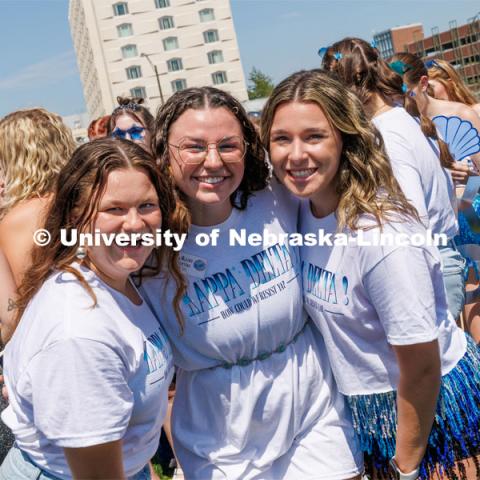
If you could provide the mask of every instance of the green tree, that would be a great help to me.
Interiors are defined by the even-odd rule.
[[[254,67],[253,67],[249,75],[249,80],[248,95],[250,100],[266,97],[270,95],[274,88],[274,84],[272,78]]]

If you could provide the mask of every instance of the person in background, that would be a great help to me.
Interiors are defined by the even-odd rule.
[[[381,133],[394,175],[406,197],[417,210],[423,223],[434,234],[445,234],[448,238],[448,244],[440,247],[444,269],[444,280],[447,291],[449,309],[455,318],[459,317],[463,307],[465,296],[465,284],[463,274],[465,260],[454,245],[453,238],[458,233],[458,225],[455,212],[456,204],[455,190],[449,169],[442,167],[441,160],[446,166],[452,167],[452,160],[446,148],[440,151],[432,138],[428,137],[424,134],[428,126],[428,132],[436,137],[433,124],[426,118],[427,126],[422,125],[396,102],[404,96],[403,82],[400,75],[387,65],[380,55],[379,51],[364,40],[356,38],[345,38],[329,47],[323,61],[326,70],[335,72],[341,81],[359,97],[369,118]]]
[[[171,183],[158,175],[154,160],[147,151],[130,141],[108,139],[92,141],[79,147],[61,172],[45,226],[52,235],[51,243],[35,250],[32,264],[19,288],[17,316],[22,318],[5,351],[5,378],[10,402],[2,417],[15,434],[16,442],[0,468],[0,479],[119,479],[150,480],[149,461],[157,448],[162,424],[167,407],[167,393],[173,372],[172,353],[163,329],[133,283],[131,275],[141,270],[148,258],[150,272],[154,274],[158,265],[167,265],[173,282],[182,293],[184,284],[176,262],[177,254],[164,245],[158,249],[133,240],[133,236],[147,234],[154,235],[158,229],[180,231],[175,218],[176,207]],[[61,229],[71,231],[125,236],[131,240],[121,244],[104,242],[92,246],[64,245],[61,241]],[[173,310],[178,312],[178,301],[174,300]]]
[[[300,232],[305,235],[321,230],[327,234],[344,233],[350,241],[320,247],[301,246],[302,273],[305,308],[323,336],[339,390],[347,397],[353,412],[354,428],[374,479],[432,479],[439,467],[451,479],[473,479],[475,471],[455,470],[457,461],[478,455],[480,446],[480,353],[478,348],[457,326],[448,312],[438,250],[428,245],[428,235],[415,209],[407,200],[395,178],[380,135],[369,121],[358,98],[330,73],[316,70],[297,72],[276,86],[263,110],[261,132],[277,177],[294,195],[302,199],[300,210]],[[378,242],[382,233],[412,239],[412,243],[395,244]],[[413,235],[420,235],[424,240],[423,246],[413,242]],[[355,244],[360,232],[369,245]]]
[[[17,285],[21,282],[23,274],[32,261],[30,253],[33,246],[33,236],[35,231],[42,228],[45,218],[45,214],[49,207],[58,173],[70,158],[76,146],[71,131],[62,121],[60,116],[40,108],[12,112],[0,120],[0,169],[3,173],[5,185],[0,210],[0,248],[7,260]]]
[[[150,150],[150,146],[154,122],[154,118],[147,108],[142,105],[144,100],[141,98],[117,97],[117,101],[119,105],[111,114],[108,126],[108,135],[118,138],[127,139],[139,144],[145,149]]]
[[[437,99],[462,103],[471,106],[480,116],[480,105],[477,101],[467,85],[465,85],[454,66],[445,60],[441,59],[433,59],[425,62],[428,72],[428,82],[433,91],[433,96]]]
[[[92,140],[106,137],[108,134],[108,126],[110,118],[110,115],[106,115],[94,120],[90,124],[88,128],[88,136],[89,140]]]
[[[461,202],[459,206],[458,218],[459,222],[459,234],[454,238],[459,249],[469,260],[468,276],[466,286],[468,300],[464,308],[465,327],[477,343],[480,343],[480,303],[477,296],[480,279],[478,272],[478,264],[480,260],[477,247],[480,243],[480,234],[472,230],[470,223],[462,208],[469,208],[471,205],[465,205]],[[428,71],[429,85],[433,90],[434,97],[441,100],[462,103],[471,107],[480,115],[480,104],[476,103],[475,98],[461,79],[454,67],[444,60],[437,59],[427,61],[425,65]],[[471,201],[472,214],[479,218],[480,214],[480,197],[478,193]],[[463,197],[465,185],[457,184],[457,197]],[[471,162],[468,157],[461,162],[468,168]],[[478,175],[478,172],[470,172],[474,175]]]
[[[417,56],[408,52],[398,52],[391,58],[392,62],[402,62],[404,68],[403,79],[407,91],[405,97],[405,107],[411,114],[419,117],[424,123],[429,121],[431,122],[437,117],[445,117],[447,118],[456,117],[461,120],[468,122],[480,133],[480,117],[475,109],[470,106],[463,103],[438,99],[429,95],[429,78],[427,68],[421,59]],[[470,156],[471,160],[478,170],[480,166],[480,152]],[[437,126],[437,134],[442,135]],[[450,144],[449,148],[453,155],[452,147]]]

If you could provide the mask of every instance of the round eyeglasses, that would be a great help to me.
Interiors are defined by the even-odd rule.
[[[196,165],[204,162],[209,152],[210,148],[215,148],[217,152],[223,162],[228,163],[235,163],[240,162],[244,159],[247,149],[248,143],[242,137],[234,136],[225,138],[217,142],[207,142],[191,138],[183,138],[177,145],[168,143],[170,146],[176,148],[181,161],[187,164]]]

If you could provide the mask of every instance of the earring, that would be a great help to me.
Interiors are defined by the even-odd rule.
[[[86,250],[84,246],[80,246],[77,248],[76,255],[77,259],[82,260],[86,257]]]

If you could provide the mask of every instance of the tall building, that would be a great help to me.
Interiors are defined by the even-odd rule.
[[[147,105],[153,112],[175,92],[189,87],[210,85],[226,90],[241,101],[246,101],[248,97],[229,0],[131,0],[127,1],[97,0],[69,0],[69,21],[88,112],[92,119],[109,113],[116,107],[116,96],[140,96],[145,98]]]
[[[394,55],[394,53],[406,50],[406,45],[424,36],[422,23],[414,24],[396,27],[383,31],[374,35],[374,41],[377,49],[380,51],[382,58],[387,59]]]
[[[418,39],[407,46],[408,51],[420,56],[426,61],[437,58],[443,59],[455,66],[458,72],[468,86],[480,102],[480,13],[468,20],[466,24],[458,26],[455,20],[450,21],[448,30],[440,32],[437,26],[432,29],[432,35],[428,37]]]

